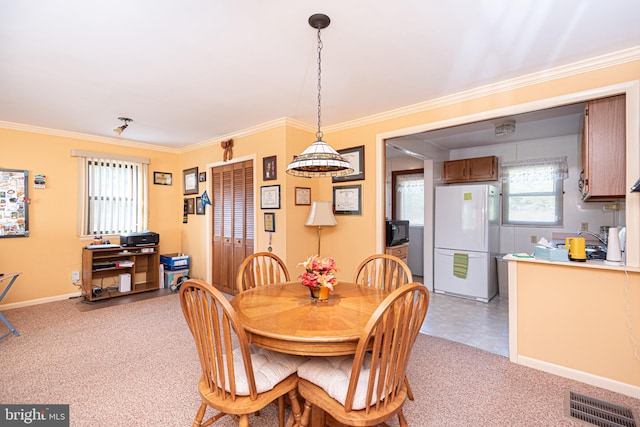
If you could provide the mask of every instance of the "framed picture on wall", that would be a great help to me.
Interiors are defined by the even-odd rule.
[[[199,192],[198,183],[199,185],[198,178],[198,167],[187,169],[183,171],[183,195],[194,194],[198,194]]]
[[[195,199],[193,198],[188,198],[187,201],[187,214],[194,214],[195,212]]]
[[[354,170],[351,174],[340,176],[332,177],[332,183],[359,180],[365,180],[364,169],[364,145],[361,146],[340,150],[336,150],[348,161],[349,161]]]
[[[333,205],[335,215],[341,214],[344,215],[361,215],[362,211],[362,202],[361,185],[353,185],[349,186],[337,186],[333,187]]]
[[[204,215],[205,213],[205,205],[203,201],[202,197],[196,197],[195,202],[195,206],[196,214],[199,215]]]
[[[280,185],[274,185],[270,186],[261,186],[261,209],[280,209]]]
[[[28,170],[14,169],[0,169],[0,216],[2,219],[0,226],[0,238],[17,237],[29,237],[29,221]]]
[[[310,205],[311,203],[311,188],[305,187],[295,187],[295,205]]]
[[[265,213],[264,216],[264,224],[265,232],[274,232],[276,231],[275,222],[275,213],[271,212],[272,213]]]
[[[263,181],[273,180],[277,180],[277,156],[271,156],[263,158]]]
[[[172,173],[166,172],[158,172],[154,171],[153,175],[154,181],[153,183],[157,185],[166,185],[171,186],[172,184]]]

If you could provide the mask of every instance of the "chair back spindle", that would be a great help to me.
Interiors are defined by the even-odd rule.
[[[249,415],[258,412],[273,401],[278,401],[279,426],[284,427],[284,395],[288,395],[295,423],[301,418],[301,411],[297,396],[298,377],[296,373],[297,368],[306,359],[250,346],[246,334],[237,314],[224,295],[213,286],[201,280],[191,279],[181,284],[180,301],[185,320],[193,336],[198,354],[202,372],[198,386],[202,401],[194,420],[193,426],[208,426],[223,416],[230,415],[237,417],[240,426],[249,426]],[[203,422],[208,406],[215,408],[219,411]],[[256,368],[261,376],[256,377]]]
[[[425,286],[419,283],[411,283],[395,290],[387,297],[374,313],[365,328],[358,345],[350,379],[345,406],[347,412],[352,409],[353,400],[365,357],[369,353],[371,357],[369,376],[367,383],[366,402],[373,403],[365,406],[365,413],[369,413],[373,408],[377,411],[392,403],[400,396],[404,400],[406,394],[405,379],[407,366],[413,345],[426,315],[429,302],[429,293]]]
[[[402,410],[408,394],[406,379],[406,373],[412,349],[427,311],[429,302],[429,291],[423,284],[414,282],[397,288],[387,296],[369,319],[359,339],[357,348],[351,362],[321,357],[311,359],[298,368],[299,380],[298,391],[305,399],[305,409],[300,422],[301,426],[309,426],[311,407],[318,406],[338,422],[345,425],[362,426],[382,425],[393,416],[398,415],[400,426],[406,427],[407,423]],[[349,379],[348,385],[343,388],[345,374]]]
[[[267,252],[258,252],[247,257],[240,266],[236,278],[236,287],[239,293],[258,286],[263,286],[278,283],[286,282],[290,280],[288,271],[283,261],[277,255]]]
[[[206,382],[207,386],[218,398],[235,400],[236,396],[235,374],[237,370],[244,370],[249,384],[250,398],[255,399],[257,394],[247,337],[235,312],[228,302],[225,296],[212,286],[202,281],[193,279],[183,283],[181,290],[181,303],[184,316],[194,338],[202,369],[202,379]],[[240,346],[242,353],[243,366],[236,366],[232,354],[235,342]]]
[[[412,282],[413,281],[411,272],[407,265],[400,259],[392,255],[386,254],[375,254],[364,259],[357,268],[354,282],[362,285],[374,287],[388,292],[392,292],[399,287]]]

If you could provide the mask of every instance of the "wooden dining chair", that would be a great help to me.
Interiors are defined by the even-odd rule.
[[[269,252],[259,252],[251,255],[245,259],[239,268],[236,277],[236,286],[239,293],[255,287],[278,283],[286,282],[290,280],[289,273],[282,259],[276,255]]]
[[[226,414],[238,419],[240,427],[249,427],[249,415],[258,412],[272,402],[277,400],[279,413],[279,426],[284,427],[284,395],[288,395],[292,410],[293,422],[297,423],[301,415],[301,409],[298,399],[296,370],[306,358],[271,351],[249,345],[246,335],[236,313],[225,296],[211,285],[201,280],[191,279],[182,284],[180,292],[180,302],[184,316],[194,338],[202,370],[198,386],[202,402],[194,420],[193,426],[208,426]],[[205,422],[202,422],[208,406],[218,411]]]
[[[300,426],[308,426],[311,407],[316,406],[342,424],[354,426],[370,426],[383,424],[397,414],[400,426],[408,426],[402,410],[407,394],[405,379],[407,367],[414,343],[426,314],[429,302],[429,292],[423,284],[411,283],[397,289],[387,296],[370,318],[361,336],[354,356],[322,357],[315,357],[306,362],[298,368],[298,392],[306,400]]]
[[[354,282],[363,285],[370,286],[390,292],[400,287],[413,281],[412,274],[409,268],[401,259],[389,254],[376,254],[366,258],[361,262],[356,271]],[[414,400],[414,396],[407,379],[407,391],[410,400]]]
[[[361,262],[357,268],[354,280],[355,283],[373,287],[390,292],[401,286],[413,282],[412,274],[408,266],[400,259],[392,255],[386,254],[376,254],[368,257]]]

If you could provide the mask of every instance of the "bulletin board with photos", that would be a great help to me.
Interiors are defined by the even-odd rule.
[[[0,169],[0,237],[25,237],[29,235],[28,212],[28,170],[6,169]]]

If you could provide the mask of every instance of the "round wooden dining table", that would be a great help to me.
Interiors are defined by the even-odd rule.
[[[340,282],[330,294],[329,299],[323,302],[314,302],[311,298],[309,289],[298,282],[289,282],[252,288],[236,295],[229,301],[237,313],[247,335],[250,343],[264,348],[289,354],[313,356],[330,356],[354,354],[360,337],[369,318],[389,293],[375,288],[352,283]]]

